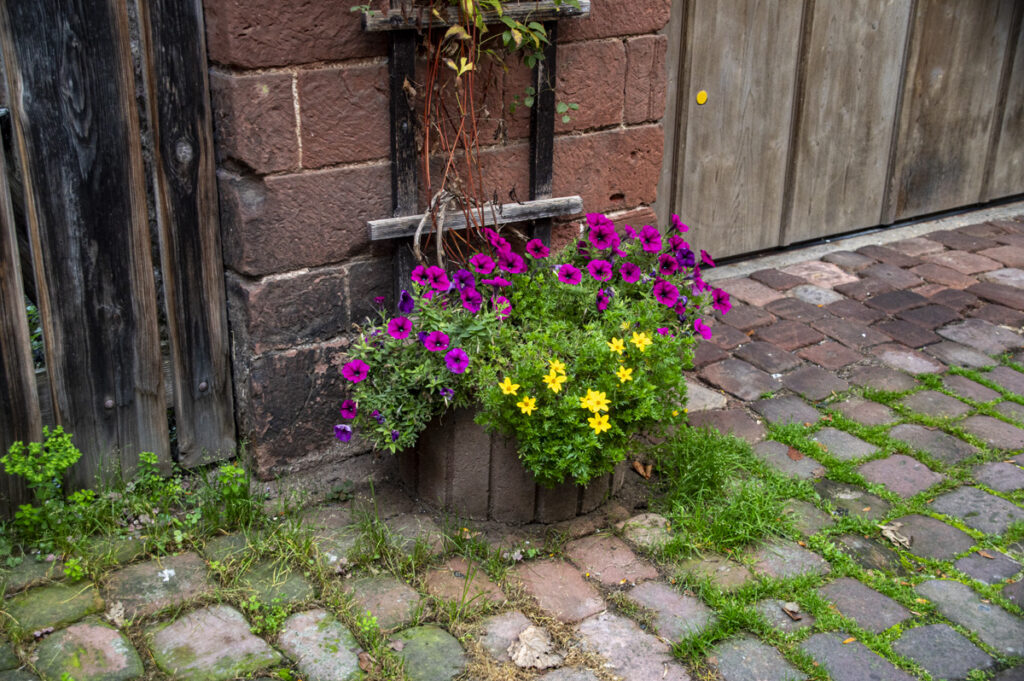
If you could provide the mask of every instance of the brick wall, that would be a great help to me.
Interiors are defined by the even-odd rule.
[[[240,433],[247,441],[261,478],[345,462],[366,449],[358,443],[337,444],[331,434],[341,390],[338,371],[352,324],[370,315],[374,296],[391,296],[391,247],[368,242],[366,220],[390,216],[386,41],[381,37],[362,33],[357,16],[336,0],[204,0],[216,135],[221,213]],[[580,104],[570,123],[557,122],[554,161],[554,195],[581,194],[587,211],[614,212],[622,221],[650,222],[662,160],[667,38],[659,33],[668,23],[671,0],[593,0],[591,18],[564,21],[559,31],[558,100]],[[528,195],[528,111],[506,116],[507,144],[496,143],[482,152],[488,195],[506,197],[514,185],[520,198]],[[505,93],[523,92],[530,72],[518,66],[496,77]],[[574,227],[567,224],[557,236],[565,242]],[[493,117],[501,116],[501,106],[490,105]]]

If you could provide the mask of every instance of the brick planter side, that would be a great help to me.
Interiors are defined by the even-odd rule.
[[[468,409],[455,409],[436,420],[421,434],[417,447],[400,454],[400,470],[405,486],[424,502],[466,518],[510,523],[557,522],[593,511],[622,485],[623,475],[610,474],[597,478],[584,488],[567,482],[550,489],[540,486],[520,462],[514,442],[487,432],[473,420],[475,411]]]

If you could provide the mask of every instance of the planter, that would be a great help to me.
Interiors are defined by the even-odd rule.
[[[620,466],[616,472],[594,480],[585,488],[568,482],[549,489],[539,486],[520,462],[514,442],[497,435],[493,436],[473,421],[473,409],[454,409],[434,422],[421,434],[416,448],[402,453],[399,462],[402,479],[408,490],[428,504],[468,519],[498,521],[508,523],[557,522],[593,511],[622,486],[624,468]]]

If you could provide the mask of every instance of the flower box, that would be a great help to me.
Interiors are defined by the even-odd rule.
[[[429,505],[468,519],[491,520],[508,523],[557,522],[594,511],[611,495],[621,488],[624,477],[622,464],[614,473],[598,477],[585,487],[568,482],[550,488],[538,485],[519,459],[514,441],[489,432],[474,422],[475,409],[456,408],[433,420],[420,436],[417,446],[400,454],[399,466],[403,481],[408,491]]]

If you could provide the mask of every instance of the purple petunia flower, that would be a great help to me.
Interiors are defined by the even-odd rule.
[[[415,283],[426,286],[430,284],[427,267],[418,264],[412,271],[411,278]]]
[[[712,331],[710,327],[703,323],[702,319],[698,318],[694,322],[694,329],[705,339],[710,339],[712,336]]]
[[[588,256],[589,252],[589,249],[586,241],[582,239],[579,239],[576,244],[577,246],[577,254],[581,256]]]
[[[620,238],[612,223],[608,222],[603,222],[595,224],[591,227],[588,235],[589,242],[595,248],[599,250],[604,250],[618,246],[620,242]]]
[[[460,292],[466,289],[475,287],[475,278],[472,273],[465,269],[458,269],[454,275],[455,286]]]
[[[677,250],[677,262],[681,268],[687,268],[694,267],[696,263],[694,252],[688,248]]]
[[[526,243],[526,250],[533,258],[538,259],[547,258],[550,253],[550,249],[546,246],[543,243],[540,239],[532,239]]]
[[[700,253],[702,262],[710,267],[714,267],[716,266],[713,260],[709,254],[705,250],[701,249]]]
[[[509,317],[511,312],[511,305],[509,299],[504,296],[499,296],[491,298],[492,305],[499,318],[505,319]]]
[[[672,225],[678,232],[683,233],[688,231],[688,226],[683,223],[678,215],[672,213],[671,217],[671,221]]]
[[[508,280],[501,277],[492,277],[494,278],[486,279],[482,280],[482,284],[495,286],[498,287],[504,287],[509,286],[513,283]]]
[[[352,419],[356,417],[358,410],[356,402],[350,399],[347,399],[343,401],[339,411],[341,416],[346,419]]]
[[[454,373],[459,374],[464,373],[470,361],[467,353],[462,348],[453,348],[445,355],[445,362],[449,370]]]
[[[672,234],[669,238],[669,250],[674,252],[690,248],[689,243],[683,239],[679,234]]]
[[[503,270],[512,273],[521,273],[526,271],[526,267],[524,259],[517,253],[510,250],[499,252],[498,259],[498,267]]]
[[[670,334],[670,330],[666,327],[660,327],[656,329],[656,333],[663,336],[667,336]]]
[[[353,383],[358,383],[362,381],[367,377],[369,366],[361,360],[357,359],[345,364],[342,368],[343,377]]]
[[[337,439],[342,442],[348,442],[351,440],[353,433],[351,426],[344,424],[339,424],[334,426],[334,434]]]
[[[596,306],[598,311],[605,311],[608,307],[610,302],[610,298],[608,294],[603,289],[599,289],[597,293],[596,300]]]
[[[433,331],[428,333],[423,342],[424,345],[428,351],[435,352],[445,351],[449,346],[450,339],[448,335],[438,331]]]
[[[731,308],[730,294],[723,289],[713,288],[712,295],[713,300],[712,307],[723,314],[728,313]]]
[[[464,309],[472,313],[476,313],[480,311],[483,299],[482,295],[474,288],[466,288],[461,291],[460,296]]]
[[[450,289],[451,284],[446,273],[443,268],[436,266],[432,266],[427,269],[426,274],[429,284],[434,290],[441,291],[446,291]]]
[[[400,436],[400,434],[398,430],[392,430],[391,433],[391,438],[392,442],[393,442],[397,441]]]
[[[679,295],[677,287],[670,282],[663,280],[658,280],[653,287],[653,293],[656,300],[660,303],[669,307],[673,307],[678,300]]]
[[[455,393],[454,389],[448,388],[443,388],[439,390],[440,396],[446,399],[453,398]]]
[[[680,295],[680,296],[676,303],[674,308],[674,312],[681,318],[685,317],[686,311],[686,305],[689,299],[684,295]]]
[[[640,235],[633,227],[627,224],[623,224],[623,230],[627,237],[634,240],[639,239]]]
[[[379,410],[374,410],[371,414],[372,418],[373,418],[379,423],[377,424],[383,425],[385,419]]]
[[[666,277],[675,273],[679,268],[678,262],[674,256],[668,253],[659,255],[658,261],[659,267],[659,274]]]
[[[563,264],[558,269],[558,278],[560,282],[572,285],[578,285],[582,279],[582,275],[579,269],[570,264]]]
[[[495,267],[495,263],[493,259],[487,255],[478,253],[470,257],[469,264],[478,274],[487,275],[494,271]]]
[[[619,273],[625,283],[635,283],[641,278],[642,272],[640,267],[633,263],[627,261],[622,263],[619,269]]]
[[[398,317],[389,321],[387,332],[393,338],[400,340],[407,338],[411,332],[412,326],[411,320],[405,317]]]
[[[485,237],[493,248],[499,253],[506,250],[510,247],[509,243],[494,230],[490,228],[485,227],[482,231]]]
[[[659,252],[662,248],[662,243],[661,236],[657,229],[649,225],[643,227],[640,233],[640,239],[644,252]]]
[[[407,290],[401,290],[400,299],[398,306],[398,311],[403,314],[410,314],[414,311],[415,303],[413,298]]]
[[[705,282],[700,275],[700,270],[696,268],[694,269],[693,278],[694,283],[693,285],[693,289],[699,292],[703,292],[709,289],[710,285]]]
[[[374,299],[374,304],[378,306],[382,306],[385,303],[386,299],[384,296],[376,296]]]
[[[593,278],[598,281],[608,281],[612,278],[613,274],[611,263],[606,260],[600,259],[594,259],[589,262],[587,266],[588,271]]]

